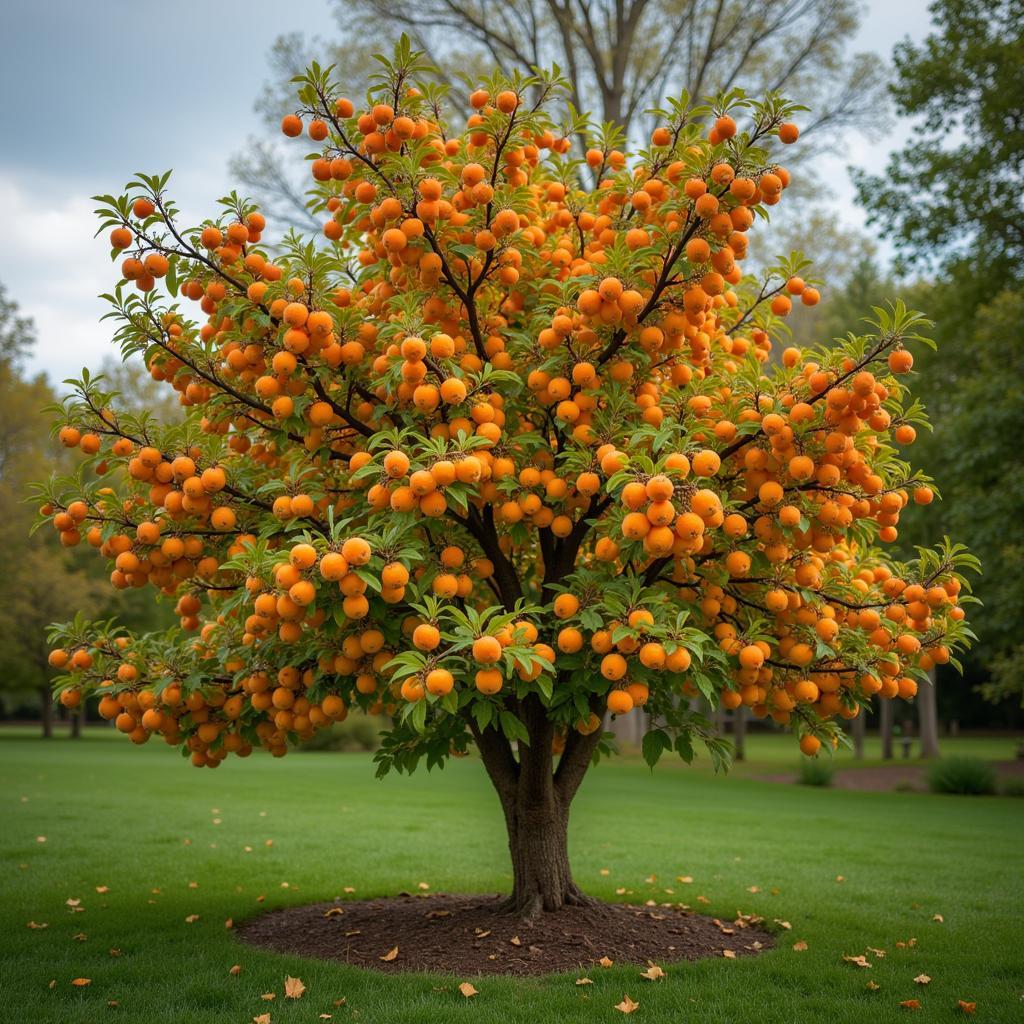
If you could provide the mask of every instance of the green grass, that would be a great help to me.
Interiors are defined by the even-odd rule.
[[[791,922],[777,950],[755,959],[668,965],[665,982],[644,982],[636,968],[589,969],[594,985],[577,988],[572,974],[520,981],[486,978],[470,1002],[457,995],[458,978],[431,976],[385,977],[342,966],[262,953],[240,945],[223,924],[275,907],[333,898],[352,886],[357,896],[386,895],[427,881],[433,890],[496,891],[510,882],[499,809],[475,760],[458,761],[439,774],[374,781],[368,755],[309,754],[229,763],[216,772],[191,770],[173,752],[153,744],[138,752],[118,737],[94,734],[77,743],[0,738],[0,850],[4,897],[0,902],[0,985],[4,1010],[36,1024],[105,1021],[245,1024],[268,1010],[274,1024],[317,1021],[320,1013],[363,1024],[447,1024],[451,1022],[546,1024],[622,1020],[612,1008],[626,992],[641,1003],[633,1021],[886,1023],[908,1019],[899,1000],[920,998],[923,1020],[961,1020],[957,999],[977,1000],[979,1022],[1020,1020],[1023,993],[1024,817],[1020,800],[818,790],[709,775],[666,764],[652,775],[635,761],[599,767],[585,783],[574,810],[571,844],[577,880],[590,892],[609,899],[624,886],[631,900],[708,898],[707,912],[730,919],[739,910]],[[869,971],[845,964],[842,955],[864,953],[869,945],[888,951]],[[301,1001],[285,1003],[280,992],[285,974],[301,977],[309,990]],[[70,987],[76,976],[93,979],[85,990]],[[934,979],[926,988],[913,982],[922,972]],[[68,898],[81,899],[82,913],[66,906]],[[30,930],[27,921],[47,922],[46,930]],[[894,946],[914,936],[915,948]],[[259,997],[276,989],[273,1004]]]

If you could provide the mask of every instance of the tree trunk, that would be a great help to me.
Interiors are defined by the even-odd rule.
[[[864,744],[866,725],[866,712],[862,709],[860,713],[852,719],[851,725],[851,729],[855,759],[862,760],[864,757]]]
[[[482,730],[470,725],[486,769],[498,795],[505,818],[513,875],[513,889],[503,908],[529,921],[544,912],[556,911],[568,905],[588,905],[596,902],[582,893],[572,879],[567,846],[569,806],[585,774],[601,734],[600,728],[587,736],[570,729],[556,768],[552,759],[553,728],[541,703],[531,696],[522,702],[520,717],[529,731],[529,743],[520,742],[516,754],[503,734],[491,726]]]
[[[736,761],[745,761],[746,712],[745,705],[741,704],[733,711],[734,747],[734,757]]]
[[[40,701],[42,736],[45,740],[53,738],[53,710],[52,693],[49,686],[39,688]]]
[[[936,676],[934,668],[929,673],[929,682],[919,688],[916,700],[918,706],[920,745],[920,757],[940,757],[939,742],[939,733],[937,713]]]
[[[883,699],[880,701],[879,722],[879,728],[881,743],[881,755],[884,760],[891,760],[893,756],[893,734],[894,712],[891,700]]]
[[[85,702],[83,700],[79,707],[71,713],[70,720],[70,738],[75,739],[80,739],[85,718]]]

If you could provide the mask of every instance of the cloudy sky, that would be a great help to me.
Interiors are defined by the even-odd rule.
[[[0,280],[38,326],[39,340],[33,364],[56,380],[77,374],[84,365],[96,366],[111,351],[108,330],[97,321],[105,310],[96,294],[110,288],[113,278],[106,242],[94,239],[93,194],[117,191],[132,172],[174,169],[173,191],[187,220],[199,221],[230,187],[226,163],[260,127],[251,105],[267,75],[266,53],[277,34],[298,29],[311,36],[334,34],[334,23],[325,0],[177,0],[169,5],[160,0],[1,0],[0,17],[0,177]],[[929,28],[925,0],[869,0],[854,50],[874,50],[888,58],[895,42],[907,35],[920,40]],[[851,133],[842,150],[821,166],[834,187],[838,214],[857,224],[845,167],[849,164],[880,170],[900,138],[895,132],[877,143]]]

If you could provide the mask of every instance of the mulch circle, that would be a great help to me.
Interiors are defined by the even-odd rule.
[[[341,900],[273,911],[236,926],[236,935],[245,943],[280,953],[337,961],[389,973],[417,971],[452,973],[463,977],[491,974],[525,976],[599,968],[603,957],[617,965],[659,963],[714,957],[752,955],[775,945],[772,935],[762,927],[762,919],[745,915],[729,921],[719,921],[670,905],[646,906],[606,904],[590,907],[568,907],[555,913],[545,913],[531,923],[498,911],[501,897],[457,894],[401,895],[397,897],[358,901]]]

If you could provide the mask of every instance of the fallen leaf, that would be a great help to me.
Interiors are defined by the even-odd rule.
[[[82,942],[86,941],[88,937],[86,933],[82,932],[73,935],[73,940]]]
[[[880,985],[876,981],[872,980],[866,983],[866,988],[871,991],[876,991],[880,989]]]
[[[418,882],[418,890],[426,891],[430,889],[429,883],[423,882]]]
[[[299,999],[307,989],[304,983],[298,978],[286,976],[284,982],[284,992],[285,998],[294,999]]]
[[[117,1000],[108,1000],[106,1005],[110,1008],[117,1008],[120,1006],[120,1002]]]
[[[678,876],[677,881],[684,884],[692,884],[693,880],[692,876]]]
[[[95,891],[99,894],[105,894],[110,891],[109,887],[105,885],[95,886]]]
[[[575,983],[577,986],[590,985],[594,983],[590,978],[586,977],[575,979]]]
[[[75,898],[68,898],[64,903],[69,907],[75,908],[79,906],[82,900]]]
[[[649,963],[648,970],[640,973],[640,976],[645,979],[653,981],[662,979],[666,976],[665,973],[661,967],[653,963]]]
[[[76,978],[71,981],[71,985],[77,987],[85,987],[91,985],[91,979],[87,978],[79,977],[81,978]]]
[[[242,966],[237,964],[232,966],[229,970],[229,974],[233,976],[237,976],[241,974],[242,970]]]
[[[640,1004],[629,997],[628,994],[624,994],[623,999],[619,1004],[616,1004],[614,1008],[624,1014],[632,1014],[637,1010]]]
[[[184,919],[186,923],[190,924],[194,923],[200,919],[200,915],[196,914],[190,914]]]
[[[350,886],[345,886],[343,892],[347,894],[352,894],[356,892],[355,888]]]
[[[56,979],[51,979],[51,980],[48,984],[48,988],[52,990],[55,989],[57,984]]]
[[[842,875],[837,875],[835,880],[837,883],[841,883],[845,881],[845,877]]]
[[[27,928],[35,930],[40,930],[48,928],[48,923],[38,923],[31,919],[27,924]]]
[[[522,945],[522,942],[519,936],[514,936],[508,941],[513,945],[518,947]]]
[[[462,982],[458,987],[460,994],[467,999],[472,997],[478,994],[478,990],[469,982]]]
[[[613,964],[612,960],[606,956],[602,956],[598,962],[602,968],[610,968]]]
[[[759,886],[754,885],[747,887],[747,892],[754,894],[758,893],[761,891]]]
[[[910,999],[899,1002],[899,1005],[903,1008],[911,1010],[919,1010],[921,1007],[920,1001],[916,999]]]
[[[864,955],[853,956],[845,955],[842,958],[844,962],[853,964],[860,968],[870,968],[871,964]]]
[[[922,985],[926,985],[930,983],[931,977],[925,974],[920,974],[913,979],[916,984]]]
[[[603,876],[607,876],[610,875],[610,870],[606,868],[603,868],[599,870],[599,874]]]
[[[399,953],[399,947],[397,945],[386,954],[379,956],[379,960],[386,962],[390,962],[395,960]]]
[[[263,1014],[257,1015],[252,1018],[253,1024],[271,1024],[271,1016],[268,1012]]]
[[[265,1001],[274,1001],[276,998],[276,992],[270,992],[268,993],[263,993],[260,998]]]
[[[477,929],[475,932],[475,936],[478,938],[483,938],[487,937],[491,934],[491,930],[481,930]]]
[[[976,1002],[970,1002],[962,1000],[958,1000],[957,1006],[964,1014],[973,1015],[976,1011]]]
[[[322,1013],[318,1015],[318,1020],[332,1020],[332,1015],[327,1013]]]
[[[808,945],[806,941],[800,940],[793,944],[793,950],[800,952],[808,950]]]
[[[115,958],[121,956],[121,949],[114,947],[108,951],[110,956]]]
[[[730,949],[726,949],[721,952],[724,958],[732,959],[736,959],[736,952]]]
[[[329,909],[322,915],[326,918],[330,918],[343,915],[345,911],[339,907],[334,907]]]
[[[943,915],[937,913],[933,915],[932,920],[934,922],[940,923],[944,923],[944,919]]]
[[[225,920],[224,925],[226,929],[232,929],[234,925],[233,918],[229,918]]]
[[[866,947],[869,952],[873,953],[876,957],[880,959],[885,957],[886,951],[882,949],[871,947]]]
[[[47,841],[47,837],[41,835],[36,837],[37,844],[38,843],[44,843]]]
[[[791,930],[792,927],[790,922],[784,920],[778,919],[774,919],[774,922],[780,927],[785,930]]]

